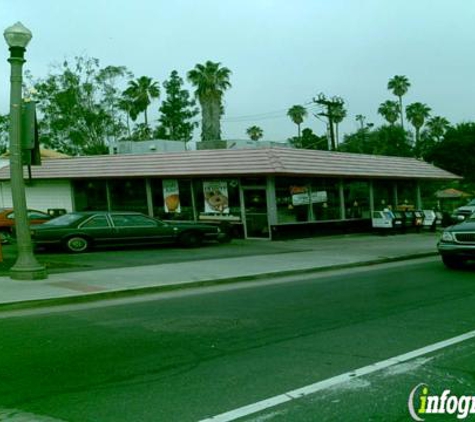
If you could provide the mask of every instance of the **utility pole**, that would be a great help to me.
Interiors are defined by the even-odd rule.
[[[322,92],[315,98],[313,98],[313,102],[320,105],[323,109],[323,111],[317,115],[327,117],[328,121],[329,132],[330,136],[331,150],[336,150],[337,145],[336,144],[334,122],[337,110],[342,109],[344,102],[340,97],[333,97],[329,100]]]

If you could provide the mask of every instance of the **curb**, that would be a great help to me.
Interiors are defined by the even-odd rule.
[[[387,263],[437,256],[439,252],[426,252],[417,254],[375,259],[345,264],[329,265],[330,266],[290,270],[277,272],[269,272],[249,275],[207,280],[183,282],[171,285],[149,286],[116,290],[55,298],[37,299],[12,302],[0,304],[0,312],[30,309],[93,302],[107,300],[120,299],[126,297],[174,291],[178,290],[213,286],[243,282],[255,281],[266,278],[278,278],[299,275],[306,275],[342,269],[376,265]]]

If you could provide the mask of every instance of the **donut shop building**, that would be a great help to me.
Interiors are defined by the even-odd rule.
[[[246,238],[276,239],[333,233],[369,230],[371,212],[403,203],[412,204],[418,209],[431,208],[435,205],[434,193],[443,181],[449,181],[460,177],[414,158],[392,157],[284,148],[263,148],[261,149],[207,150],[138,154],[91,156],[44,160],[41,166],[32,167],[30,180],[25,172],[27,202],[29,208],[41,210],[62,209],[69,211],[99,210],[136,211],[167,220],[175,220],[229,223],[236,234]],[[0,206],[7,207],[12,205],[8,166],[0,169]]]

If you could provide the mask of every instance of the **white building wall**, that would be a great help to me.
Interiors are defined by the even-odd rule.
[[[73,211],[72,190],[70,180],[34,180],[31,185],[25,187],[27,207],[45,212],[49,209],[56,208],[61,208],[65,209],[69,212]],[[0,182],[0,207],[12,207],[12,199],[10,182]]]

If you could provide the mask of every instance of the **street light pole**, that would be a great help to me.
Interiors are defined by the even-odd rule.
[[[21,135],[22,76],[22,69],[25,61],[24,56],[27,45],[32,37],[32,33],[19,22],[5,30],[4,35],[10,51],[11,77],[10,114],[10,163],[11,189],[14,213],[18,252],[17,261],[10,270],[10,278],[20,280],[34,280],[47,278],[45,267],[39,264],[34,256],[29,227],[27,212],[22,160]]]

